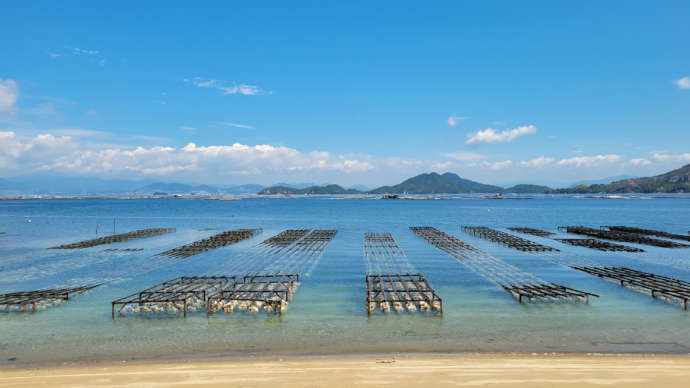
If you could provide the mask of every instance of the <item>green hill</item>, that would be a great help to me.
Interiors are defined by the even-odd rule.
[[[690,192],[690,163],[678,169],[657,176],[622,180],[606,184],[581,185],[571,188],[554,190],[553,193],[686,193]]]
[[[324,186],[312,186],[302,189],[283,186],[275,186],[266,188],[260,191],[258,194],[263,195],[279,194],[290,195],[302,195],[307,194],[311,195],[326,194],[359,194],[363,192],[352,189],[345,189],[338,185],[328,185]]]
[[[526,194],[539,194],[552,192],[553,189],[546,186],[526,184],[519,184],[505,189],[504,188],[503,193]]]
[[[435,173],[426,173],[408,179],[397,185],[391,186],[383,186],[373,190],[370,192],[375,194],[390,193],[427,194],[446,194],[469,193],[499,193],[503,191],[501,187],[483,184],[461,178],[455,174],[451,173],[446,173],[442,175]]]

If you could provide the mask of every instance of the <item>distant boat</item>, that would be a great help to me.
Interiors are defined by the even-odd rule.
[[[395,194],[383,194],[381,198],[382,199],[399,199],[399,196]]]

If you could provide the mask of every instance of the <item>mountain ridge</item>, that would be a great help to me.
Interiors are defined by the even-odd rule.
[[[345,188],[336,184],[304,186],[304,183],[275,185],[268,187],[255,184],[247,184],[231,186],[209,185],[195,185],[182,183],[153,181],[110,180],[99,178],[52,176],[26,176],[11,178],[0,178],[0,196],[33,195],[91,195],[114,194],[128,195],[175,194],[220,195],[229,194],[234,195],[259,194],[265,195],[278,194],[392,194],[450,194],[473,193],[528,194],[544,193],[549,194],[633,193],[690,193],[690,164],[659,175],[648,177],[624,179],[605,184],[581,184],[575,187],[553,189],[543,185],[517,184],[507,188],[485,184],[462,178],[456,174],[448,172],[441,174],[435,172],[419,174],[396,185],[381,186],[371,190],[361,190],[362,186],[350,186]]]

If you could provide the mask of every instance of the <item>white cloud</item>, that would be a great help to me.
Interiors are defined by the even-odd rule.
[[[452,162],[438,162],[432,164],[431,167],[433,171],[441,171],[449,169],[453,164]]]
[[[248,125],[241,124],[229,122],[223,122],[222,124],[226,126],[228,126],[238,128],[249,129],[253,129],[253,127]]]
[[[644,166],[648,165],[652,163],[650,160],[643,158],[635,158],[628,161],[629,164],[635,166]]]
[[[674,81],[678,88],[683,89],[690,89],[690,77],[683,77],[679,79]]]
[[[486,158],[486,155],[472,152],[464,151],[458,151],[460,152],[442,154],[442,156],[450,158],[461,161],[465,161],[467,162],[481,160]]]
[[[72,51],[75,54],[95,55],[99,54],[99,52],[98,50],[94,50],[77,48],[73,48]]]
[[[506,130],[499,132],[491,128],[479,131],[473,134],[468,134],[468,140],[464,143],[469,145],[476,144],[488,143],[509,142],[521,136],[537,133],[537,127],[533,125],[529,125]]]
[[[449,116],[449,117],[447,120],[447,124],[452,127],[454,127],[459,123],[457,122],[462,121],[466,119],[466,117],[456,116]]]
[[[497,162],[491,163],[491,165],[489,167],[494,170],[502,169],[508,167],[512,166],[513,162],[510,160],[506,160],[501,162]]]
[[[17,83],[15,80],[5,79],[0,78],[0,112],[6,111],[5,112],[13,110],[19,95],[19,88]]]
[[[205,80],[198,77],[188,79],[184,79],[184,82],[188,83],[201,88],[210,88],[222,91],[224,95],[235,95],[233,94],[249,95],[272,94],[272,92],[259,89],[258,87],[253,85],[243,84],[228,86],[223,81],[215,80]]]
[[[612,154],[607,155],[602,155],[588,156],[574,157],[566,159],[562,159],[556,163],[559,166],[568,166],[585,167],[589,167],[600,164],[605,163],[615,163],[621,161],[622,157],[620,155]]]
[[[666,152],[655,152],[652,156],[653,159],[658,162],[664,162],[683,163],[690,162],[690,153],[674,154],[670,154]]]
[[[506,161],[494,162],[489,162],[485,161],[481,162],[473,162],[466,165],[466,167],[474,168],[481,167],[488,168],[492,170],[499,170],[508,167],[512,166],[513,164],[512,160],[504,160]]]
[[[97,137],[106,136],[107,133],[100,131],[84,129],[76,128],[66,128],[62,129],[57,129],[51,130],[51,133],[63,136],[76,137]]]
[[[554,160],[553,158],[541,156],[541,157],[536,158],[529,161],[524,161],[520,162],[520,166],[525,167],[539,168],[547,166],[551,164]]]
[[[143,176],[169,176],[181,178],[197,179],[201,177],[219,177],[239,175],[253,175],[272,174],[282,176],[287,173],[322,171],[346,173],[360,173],[375,169],[374,164],[368,160],[351,155],[334,155],[323,151],[301,152],[290,147],[261,144],[252,146],[242,144],[203,146],[190,143],[183,147],[151,146],[113,146],[83,142],[71,136],[56,136],[52,134],[42,134],[31,137],[22,137],[11,131],[0,132],[0,166],[5,174],[27,173],[39,171],[45,171],[78,175]]]
[[[189,126],[183,125],[184,126],[180,126],[180,129],[187,132],[192,132],[196,131],[197,128]]]

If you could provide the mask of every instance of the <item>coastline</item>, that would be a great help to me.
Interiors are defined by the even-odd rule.
[[[532,387],[539,386],[590,386],[611,385],[637,387],[655,386],[676,387],[685,386],[690,375],[690,359],[689,355],[544,353],[465,353],[461,354],[390,354],[247,358],[187,358],[162,360],[80,363],[49,366],[19,366],[0,370],[0,385],[6,387],[20,387],[47,384],[62,386],[88,386],[111,387],[132,384],[148,386],[156,385],[255,386],[311,386],[392,385],[400,386],[439,385],[484,386],[503,385]]]

